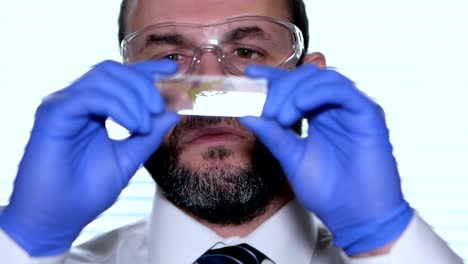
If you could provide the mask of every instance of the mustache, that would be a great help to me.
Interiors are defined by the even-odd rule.
[[[189,116],[182,118],[180,122],[175,126],[169,139],[169,144],[172,146],[179,146],[179,140],[183,134],[190,130],[207,128],[218,125],[226,125],[231,126],[234,128],[239,128],[240,124],[237,118],[233,117],[224,117],[202,116]]]
[[[231,117],[223,117],[201,116],[191,116],[189,117],[183,118],[175,128],[174,131],[179,130],[187,130],[203,128],[220,124],[233,125],[234,125],[238,126],[239,122],[238,122],[237,118]]]

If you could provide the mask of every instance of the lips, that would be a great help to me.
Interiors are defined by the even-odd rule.
[[[241,131],[237,128],[231,127],[215,127],[213,128],[206,128],[198,129],[187,132],[185,136],[183,137],[182,144],[206,143],[224,141],[230,141],[246,137],[246,133]]]

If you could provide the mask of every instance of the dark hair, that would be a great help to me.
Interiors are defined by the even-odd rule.
[[[307,52],[308,48],[309,36],[308,19],[305,6],[303,0],[286,0],[290,2],[290,6],[293,20],[292,22],[302,31],[304,37],[305,51]],[[126,32],[126,24],[127,10],[128,4],[130,0],[122,0],[119,17],[118,18],[118,36],[119,44],[121,43],[125,36],[128,32]]]

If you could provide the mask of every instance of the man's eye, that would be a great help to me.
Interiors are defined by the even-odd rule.
[[[254,57],[259,55],[256,51],[249,49],[245,48],[241,48],[236,50],[236,55],[242,58],[249,59],[253,58]]]
[[[175,61],[179,61],[180,60],[182,56],[178,54],[170,54],[168,55],[163,58],[168,59]]]

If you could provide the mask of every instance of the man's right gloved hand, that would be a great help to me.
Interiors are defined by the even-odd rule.
[[[0,226],[6,233],[32,256],[48,256],[62,254],[68,249],[84,227],[112,205],[137,170],[159,146],[169,129],[178,122],[178,114],[166,112],[164,102],[153,83],[153,76],[159,74],[167,75],[177,72],[177,65],[170,61],[153,61],[127,66],[111,61],[107,61],[99,64],[70,86],[47,97],[37,110],[33,129],[18,171],[9,205],[0,216]],[[110,139],[105,128],[105,120],[110,117],[131,132],[132,136],[125,140],[119,141]]]

